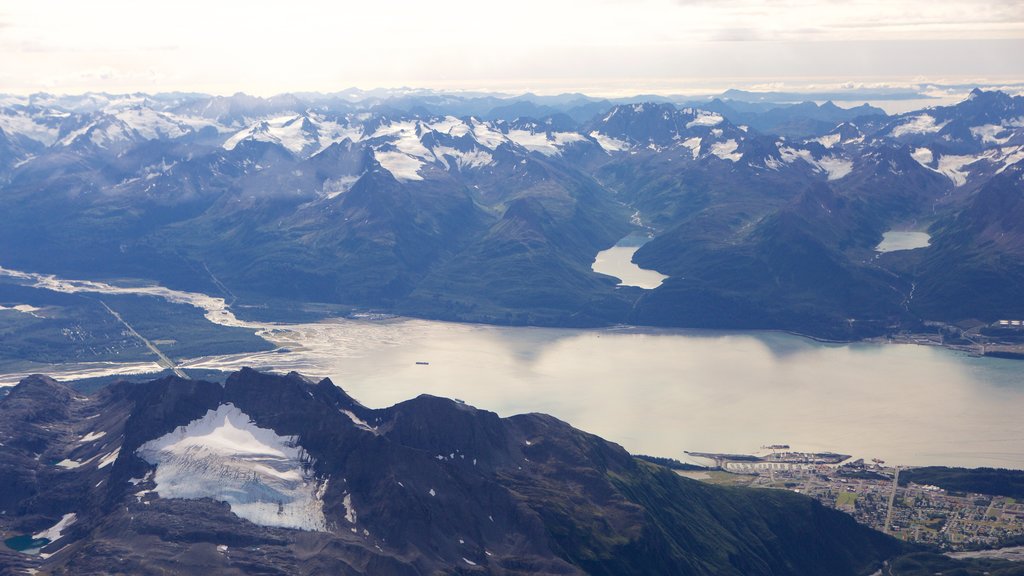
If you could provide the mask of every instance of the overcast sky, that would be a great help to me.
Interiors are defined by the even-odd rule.
[[[241,91],[263,95],[292,91],[334,91],[349,87],[413,87],[606,94],[689,92],[730,87],[831,85],[845,83],[1024,82],[1024,0],[760,0],[435,0],[382,0],[359,2],[181,0],[161,3],[144,0],[1,0],[0,9],[0,93],[187,90],[223,94]]]

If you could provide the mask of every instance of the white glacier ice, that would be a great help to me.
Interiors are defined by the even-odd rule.
[[[249,416],[229,402],[207,412],[204,416],[161,437],[143,444],[138,450],[138,455],[149,463],[156,465],[155,490],[161,498],[197,499],[206,497],[227,502],[233,513],[256,524],[316,531],[326,531],[322,497],[327,485],[315,479],[308,465],[309,459],[294,437],[281,437],[272,430],[256,426]]]

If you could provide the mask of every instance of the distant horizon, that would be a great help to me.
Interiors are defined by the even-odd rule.
[[[530,95],[545,97],[579,95],[592,98],[625,99],[646,96],[669,98],[695,98],[720,96],[730,91],[737,91],[764,94],[786,93],[801,94],[847,94],[852,102],[860,98],[857,94],[890,92],[897,98],[908,98],[909,92],[918,92],[921,98],[941,99],[956,94],[968,94],[972,89],[999,90],[1015,95],[1024,95],[1024,76],[1001,78],[944,78],[940,80],[913,79],[880,81],[805,80],[799,83],[785,80],[714,81],[708,84],[687,83],[682,79],[669,83],[642,85],[632,84],[628,87],[567,85],[547,86],[526,83],[502,86],[473,86],[414,84],[373,85],[339,84],[337,88],[323,87],[316,89],[297,88],[266,91],[243,87],[213,91],[209,90],[151,86],[131,89],[113,89],[101,87],[63,90],[59,89],[9,90],[0,86],[0,96],[27,97],[43,94],[59,97],[71,97],[91,94],[128,95],[192,94],[217,97],[230,97],[240,94],[265,99],[284,95],[309,94],[328,96],[350,92],[358,92],[369,95],[376,93],[427,93],[514,98]]]
[[[611,93],[581,89],[545,92],[534,88],[523,87],[518,90],[490,90],[479,88],[441,88],[413,86],[363,88],[352,86],[326,91],[293,90],[266,94],[253,93],[244,90],[222,93],[182,90],[136,91],[121,92],[98,90],[69,93],[46,91],[23,93],[0,92],[0,96],[9,99],[25,99],[41,95],[57,98],[72,98],[91,95],[101,95],[113,97],[132,96],[188,95],[229,98],[237,95],[265,99],[288,95],[313,95],[327,98],[348,93],[359,94],[351,103],[357,103],[374,98],[388,99],[405,95],[449,95],[466,98],[490,97],[514,100],[532,96],[540,99],[573,96],[578,96],[596,100],[605,99],[618,103],[640,102],[647,98],[657,98],[676,103],[682,103],[721,97],[731,90],[769,96],[763,103],[783,105],[807,101],[822,103],[829,101],[842,108],[850,108],[866,104],[880,108],[890,115],[931,107],[950,105],[962,101],[973,89],[1000,90],[1014,96],[1024,95],[1024,81],[1004,81],[977,82],[959,81],[948,83],[923,82],[853,83],[826,83],[788,84],[784,82],[741,84],[687,91],[669,89]],[[793,95],[797,98],[787,99],[785,95]]]

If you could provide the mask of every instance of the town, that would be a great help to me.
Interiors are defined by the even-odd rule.
[[[900,466],[887,466],[884,461],[876,460],[866,463],[862,460],[839,464],[826,462],[817,455],[793,453],[775,454],[765,457],[734,457],[722,454],[715,454],[715,467],[705,471],[677,471],[682,475],[710,483],[789,490],[810,496],[827,506],[847,512],[859,522],[907,541],[936,545],[949,552],[997,546],[1012,539],[1024,536],[1024,503],[1009,497],[972,493],[951,492],[933,485],[921,485],[911,482],[899,485]]]

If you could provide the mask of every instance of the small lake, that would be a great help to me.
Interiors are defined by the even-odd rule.
[[[276,351],[190,359],[182,368],[231,370],[246,366],[280,372],[296,370],[312,377],[328,377],[369,407],[384,407],[423,393],[460,399],[503,416],[526,412],[545,412],[620,444],[632,452],[683,458],[683,451],[751,452],[766,444],[785,443],[799,450],[834,451],[906,465],[992,466],[1024,469],[1024,363],[1015,360],[977,358],[935,347],[876,344],[826,344],[783,333],[674,330],[628,327],[597,329],[556,329],[451,323],[411,319],[338,319],[309,323],[256,323],[237,318],[221,298],[158,287],[129,288],[0,270],[0,274],[17,274],[38,287],[64,291],[130,290],[202,308],[212,323],[247,327],[280,347]],[[81,366],[54,367],[48,372],[60,378],[65,370],[85,371]],[[21,375],[0,375],[0,383],[13,384]]]
[[[597,254],[592,265],[592,271],[620,279],[619,286],[633,286],[645,289],[655,289],[668,277],[656,271],[641,268],[632,261],[633,256],[638,249],[651,238],[645,235],[639,234],[632,234],[622,239],[614,246]]]
[[[924,232],[894,231],[888,231],[883,234],[883,240],[876,246],[875,251],[882,253],[923,248],[930,245],[930,235]]]

